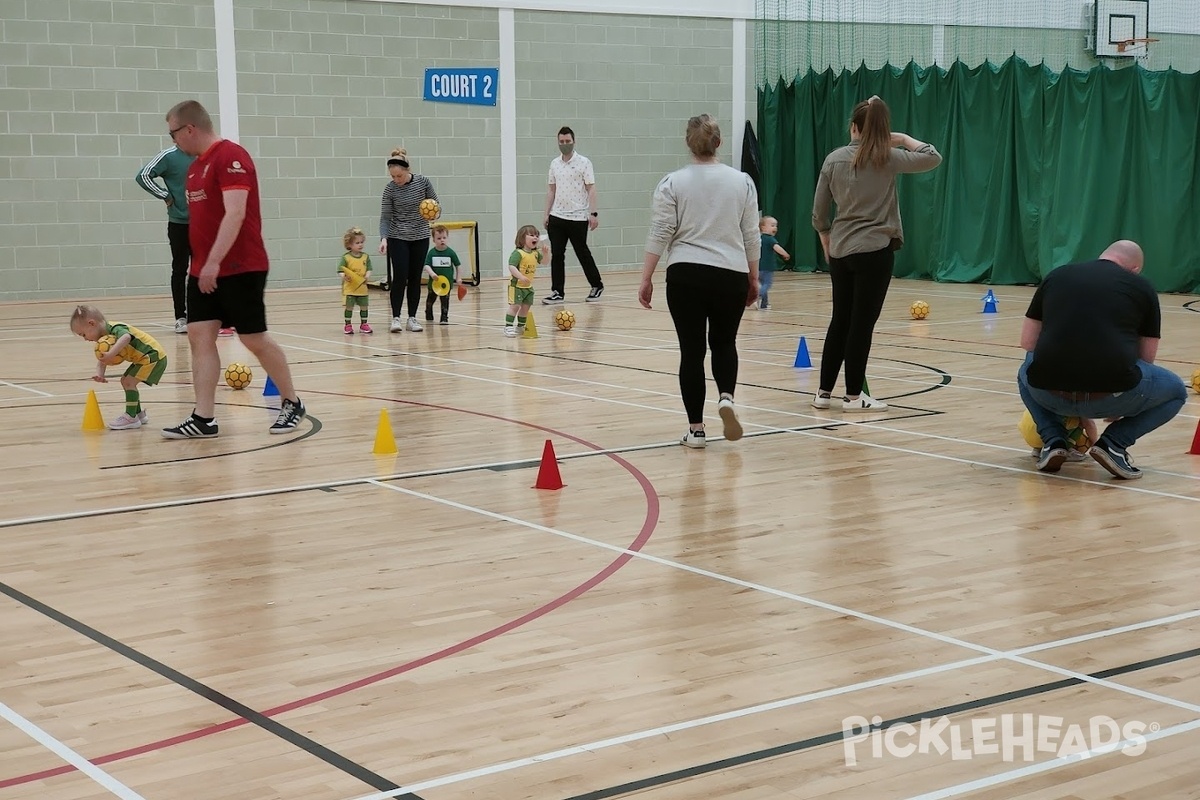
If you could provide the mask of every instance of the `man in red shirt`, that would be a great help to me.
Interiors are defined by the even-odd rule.
[[[211,438],[219,435],[215,414],[215,393],[221,369],[216,339],[221,328],[235,328],[243,344],[256,356],[281,393],[281,412],[269,432],[286,434],[296,430],[307,412],[295,391],[285,353],[267,332],[264,295],[270,261],[262,238],[259,190],[256,170],[248,152],[236,143],[217,137],[209,114],[198,101],[190,100],[175,105],[166,115],[169,135],[181,151],[197,157],[189,169],[185,186],[191,215],[189,235],[192,255],[187,288],[187,323],[196,401],[192,415],[179,425],[162,430],[164,437],[174,439]]]

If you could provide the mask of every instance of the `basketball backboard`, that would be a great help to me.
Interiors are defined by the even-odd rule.
[[[1110,57],[1129,58],[1138,55],[1137,48],[1129,48],[1125,43],[1129,41],[1149,38],[1148,27],[1148,10],[1149,0],[1096,0],[1095,9],[1095,29],[1094,34],[1095,52],[1096,57]]]

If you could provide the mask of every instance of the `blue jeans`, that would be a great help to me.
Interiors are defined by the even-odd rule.
[[[760,307],[764,307],[769,305],[768,294],[773,284],[774,274],[774,270],[768,271],[760,271],[759,276],[759,285]]]
[[[1165,424],[1177,415],[1187,400],[1187,390],[1182,380],[1175,373],[1139,359],[1138,364],[1143,376],[1141,382],[1131,390],[1111,395],[1083,394],[1073,398],[1030,386],[1026,375],[1033,356],[1030,352],[1018,372],[1019,392],[1036,425],[1043,442],[1067,438],[1063,418],[1072,416],[1094,419],[1119,418],[1103,431],[1102,436],[1109,444],[1121,449],[1127,449],[1143,436]]]

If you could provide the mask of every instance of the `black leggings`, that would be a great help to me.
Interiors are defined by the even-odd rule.
[[[820,371],[820,389],[831,393],[844,363],[846,396],[855,396],[862,393],[875,324],[880,314],[892,275],[894,253],[889,247],[873,252],[852,254],[844,257],[829,259],[832,288],[832,315],[823,349]]]
[[[679,381],[682,398],[690,425],[703,423],[706,388],[704,365],[707,345],[712,351],[712,374],[719,393],[732,395],[736,387],[738,368],[736,336],[746,306],[748,290],[748,274],[711,266],[688,263],[677,263],[668,267],[666,285],[667,304],[676,329],[680,350]]]
[[[421,279],[425,261],[429,248],[429,238],[412,241],[397,239],[388,237],[387,242],[387,259],[392,317],[403,317],[403,304],[407,296],[408,317],[416,317],[420,299]]]
[[[186,319],[187,276],[190,264],[191,252],[189,237],[189,227],[188,223],[168,222],[168,239],[172,258],[171,287],[175,319]]]

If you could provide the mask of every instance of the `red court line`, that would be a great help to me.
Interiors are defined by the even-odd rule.
[[[609,578],[633,558],[632,553],[641,551],[649,540],[657,524],[661,508],[660,499],[650,479],[625,459],[617,454],[604,453],[633,476],[642,489],[646,503],[646,514],[638,535],[623,553],[590,578],[564,594],[510,621],[430,654],[342,685],[265,710],[262,715],[272,717],[318,703],[388,679],[449,657],[507,633],[550,613],[583,595]],[[246,719],[239,717],[171,737],[91,759],[92,764],[99,766],[204,738],[249,724]],[[502,422],[515,424],[569,440],[592,450],[603,450],[600,446],[576,436],[533,423],[511,419],[488,413],[433,404],[345,393],[309,391],[305,393],[370,400],[462,413]],[[74,772],[74,766],[64,766],[0,780],[0,789],[47,779]]]

